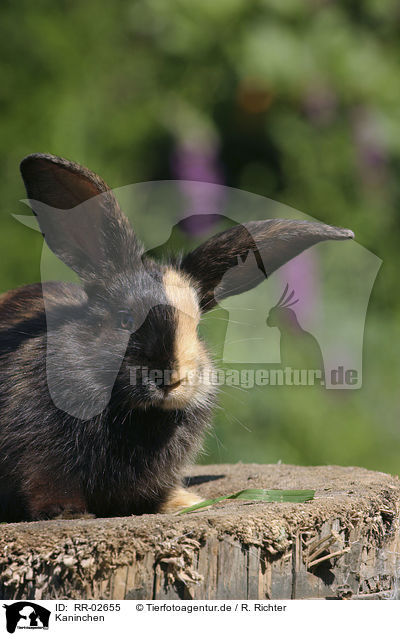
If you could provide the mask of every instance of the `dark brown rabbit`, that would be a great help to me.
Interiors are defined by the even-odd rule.
[[[181,472],[201,446],[204,431],[209,424],[215,396],[208,378],[212,365],[205,346],[196,332],[201,313],[216,305],[214,293],[218,286],[218,299],[250,289],[297,254],[321,240],[352,238],[351,231],[305,221],[278,219],[252,222],[221,232],[176,262],[157,262],[146,255],[108,186],[97,176],[79,165],[51,155],[35,154],[25,158],[20,166],[30,202],[47,244],[58,257],[79,275],[82,285],[53,282],[31,285],[3,294],[0,301],[0,519],[10,521],[49,518],[62,514],[109,516],[173,511],[199,500],[181,486]],[[252,251],[258,266],[250,272],[247,267],[236,267]],[[236,281],[224,275],[235,267]],[[143,369],[161,373],[160,378],[144,373]]]

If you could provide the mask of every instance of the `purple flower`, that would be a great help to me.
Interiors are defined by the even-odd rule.
[[[201,235],[210,230],[214,222],[209,216],[202,216],[219,213],[223,204],[223,189],[214,186],[223,182],[223,171],[218,159],[217,145],[208,140],[195,144],[187,142],[178,142],[171,159],[171,166],[173,175],[182,182],[180,187],[186,198],[185,216],[192,217],[181,225],[188,234],[194,236]]]

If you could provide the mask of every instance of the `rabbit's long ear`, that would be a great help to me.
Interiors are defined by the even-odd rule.
[[[21,163],[21,172],[29,199],[29,203],[38,220],[42,234],[50,248],[61,260],[69,266],[86,282],[92,281],[105,274],[112,275],[123,268],[131,266],[138,260],[141,251],[127,218],[123,215],[113,194],[104,181],[94,173],[79,165],[49,154],[33,154],[26,157]]]
[[[326,225],[321,223],[290,219],[272,219],[263,221],[253,221],[242,225],[238,225],[211,238],[183,258],[181,267],[197,281],[200,291],[201,305],[204,312],[211,309],[219,300],[249,290],[257,285],[274,271],[307,248],[321,241],[330,240],[342,240],[354,238],[353,231]]]

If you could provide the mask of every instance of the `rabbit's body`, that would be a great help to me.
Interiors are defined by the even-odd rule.
[[[278,219],[240,224],[210,239],[175,263],[159,263],[147,257],[108,186],[96,175],[78,165],[51,155],[31,155],[22,162],[21,170],[30,201],[47,244],[60,259],[77,273],[83,285],[53,282],[31,285],[4,294],[0,299],[0,520],[39,519],[69,514],[124,515],[174,510],[199,501],[197,496],[181,488],[181,472],[200,447],[214,405],[215,391],[209,380],[212,364],[196,330],[202,313],[215,305],[215,288],[220,299],[250,289],[299,252],[322,240],[351,238],[351,231],[303,221]],[[238,267],[238,281],[224,275],[252,250],[258,264],[253,272]]]
[[[182,464],[187,462],[199,448],[204,430],[210,418],[211,389],[201,404],[179,409],[162,410],[158,407],[130,410],[126,402],[129,398],[121,388],[123,369],[116,379],[110,401],[102,413],[86,421],[76,418],[56,408],[49,393],[46,370],[46,317],[41,283],[19,289],[0,297],[0,382],[2,389],[0,400],[1,439],[0,452],[4,459],[0,477],[2,505],[1,519],[10,519],[50,517],[59,514],[82,514],[89,511],[97,516],[115,516],[158,511],[167,507],[172,494],[181,504],[197,502],[196,496],[187,497],[184,491],[174,491],[182,470]],[[88,300],[80,285],[47,282],[44,286],[46,299],[56,310],[60,309],[59,330],[67,339],[69,332],[75,335],[74,313],[81,329],[83,308]],[[90,373],[84,395],[89,399],[93,381]]]

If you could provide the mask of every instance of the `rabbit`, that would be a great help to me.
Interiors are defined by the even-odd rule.
[[[202,314],[216,306],[215,291],[218,287],[218,300],[251,289],[297,254],[322,240],[353,238],[351,231],[318,223],[292,219],[272,219],[239,224],[213,236],[189,253],[161,262],[148,257],[109,187],[99,176],[82,166],[51,154],[32,154],[23,159],[20,168],[29,201],[49,249],[78,275],[81,283],[51,282],[32,284],[4,293],[0,298],[0,521],[14,521],[86,516],[105,517],[175,512],[202,500],[182,486],[182,472],[196,456],[212,417],[216,396],[212,382],[207,381],[214,364],[197,332]],[[238,267],[238,279],[224,286],[224,274],[252,251],[258,264],[250,276],[247,269]],[[143,374],[143,369],[169,371],[159,383]],[[139,381],[132,382],[132,368],[138,375]]]

